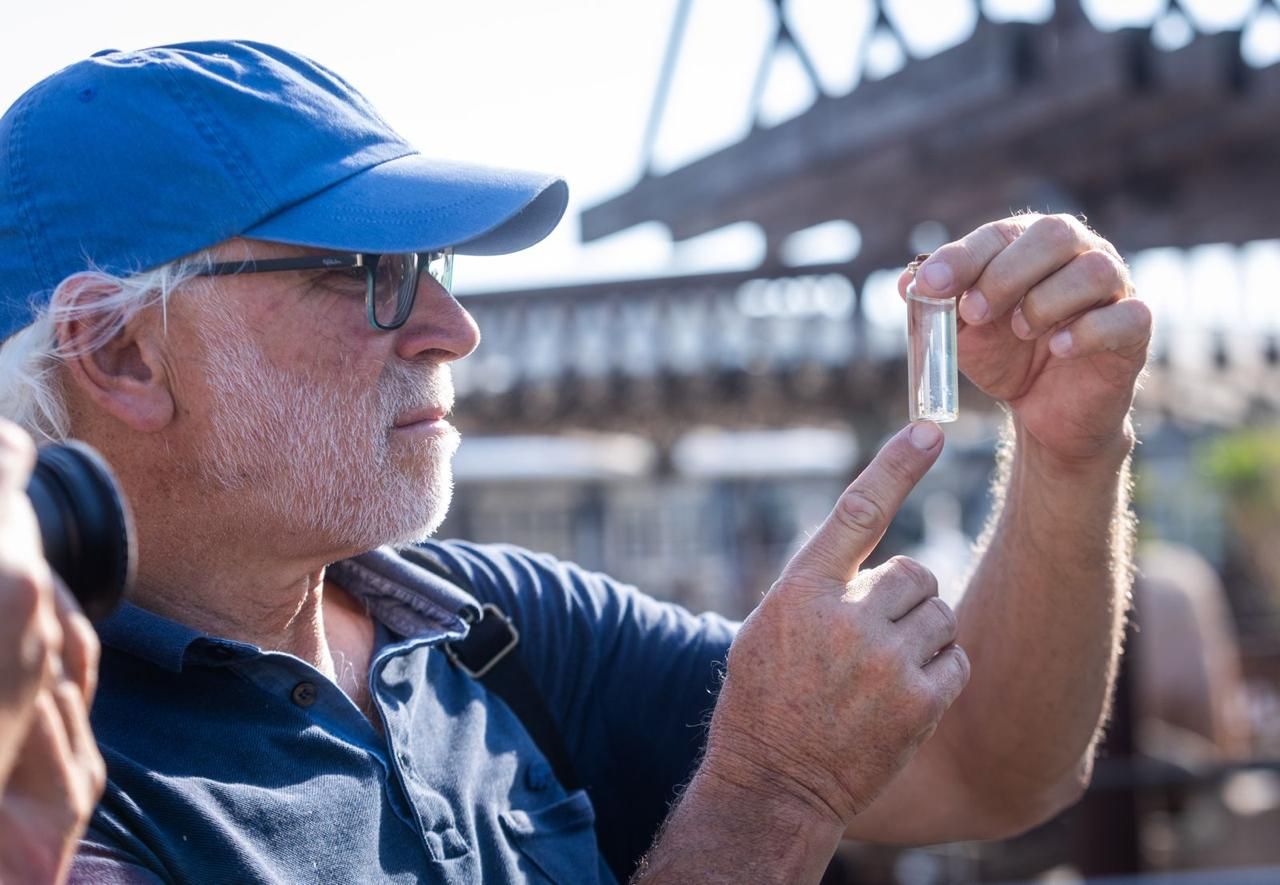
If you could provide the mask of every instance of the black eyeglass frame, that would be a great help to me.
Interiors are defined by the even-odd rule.
[[[401,282],[401,291],[396,292],[397,304],[395,316],[387,324],[379,321],[375,307],[377,269],[380,262],[386,255],[379,253],[336,253],[316,256],[270,259],[246,259],[242,261],[214,263],[195,275],[199,276],[221,276],[251,273],[360,268],[365,271],[366,289],[365,301],[367,318],[373,329],[392,331],[404,325],[413,309],[422,274],[427,271],[433,261],[441,258],[445,260],[445,270],[440,277],[431,277],[449,292],[451,288],[453,249],[403,254],[417,259],[413,274],[407,274]]]

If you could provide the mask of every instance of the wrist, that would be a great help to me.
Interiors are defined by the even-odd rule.
[[[1015,417],[1013,421],[1014,436],[1016,443],[1015,456],[1024,472],[1033,474],[1043,480],[1075,484],[1093,478],[1107,480],[1116,478],[1131,455],[1136,443],[1136,436],[1129,417],[1110,434],[1092,440],[1087,448],[1065,453],[1048,446],[1027,430],[1024,424]]]
[[[1090,456],[1066,457],[1048,448],[1015,421],[1012,427],[1016,444],[1005,456],[1006,481],[1000,518],[1001,536],[1007,540],[1020,538],[1034,549],[1049,551],[1101,545],[1109,545],[1119,512],[1127,506],[1129,490],[1129,459],[1135,441],[1128,421],[1112,438],[1101,440]]]
[[[785,825],[783,829],[792,829],[816,835],[820,841],[828,835],[834,837],[833,847],[845,829],[845,824],[831,807],[816,796],[802,793],[763,771],[744,772],[739,768],[717,765],[712,759],[705,759],[698,773],[704,795],[724,808],[750,809],[751,816],[772,826]]]
[[[633,884],[696,881],[708,883],[772,883],[817,882],[827,867],[845,829],[831,814],[817,811],[811,803],[764,783],[749,782],[724,772],[705,759],[665,823],[653,849],[645,859]]]

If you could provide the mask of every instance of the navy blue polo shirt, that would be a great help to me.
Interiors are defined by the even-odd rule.
[[[315,668],[290,655],[200,633],[128,604],[100,627],[103,652],[92,723],[108,768],[108,784],[77,858],[71,881],[90,882],[608,882],[626,878],[649,844],[676,790],[692,774],[735,625],[713,614],[696,616],[578,566],[511,548],[436,541],[426,546],[463,585],[445,581],[387,548],[330,566],[328,576],[366,603],[379,633],[368,682],[385,733],[380,735],[340,689]],[[512,617],[521,633],[518,653],[556,719],[583,790],[565,791],[530,735],[502,700],[450,663],[439,644],[466,634],[463,608],[492,602]]]

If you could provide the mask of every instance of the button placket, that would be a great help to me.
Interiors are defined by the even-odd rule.
[[[387,784],[403,797],[416,818],[420,835],[427,851],[434,861],[451,860],[470,853],[471,848],[457,827],[457,816],[448,799],[434,787],[424,773],[430,770],[430,764],[418,764],[413,753],[412,726],[406,718],[410,714],[390,682],[401,677],[404,656],[423,655],[428,649],[421,647],[400,649],[376,661],[372,669],[370,684],[373,702],[383,717],[385,735],[395,782]]]

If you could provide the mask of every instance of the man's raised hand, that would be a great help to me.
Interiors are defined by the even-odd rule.
[[[878,796],[932,732],[969,679],[969,660],[955,643],[956,615],[938,598],[936,578],[919,564],[899,556],[874,569],[861,569],[907,495],[939,457],[943,438],[936,426],[922,422],[897,433],[842,495],[829,517],[793,559],[742,628],[730,651],[725,682],[711,724],[702,773],[776,802],[781,796],[821,820],[846,826]]]
[[[1153,327],[1150,308],[1136,296],[1127,267],[1112,245],[1072,216],[1026,214],[991,222],[934,251],[914,275],[918,289],[929,298],[959,297],[959,369],[982,391],[1009,404],[1016,422],[1046,453],[1072,467],[1101,459],[1108,471],[1132,449],[1133,439],[1128,417],[1138,379],[1145,364]],[[902,296],[913,275],[905,270],[897,282]]]

